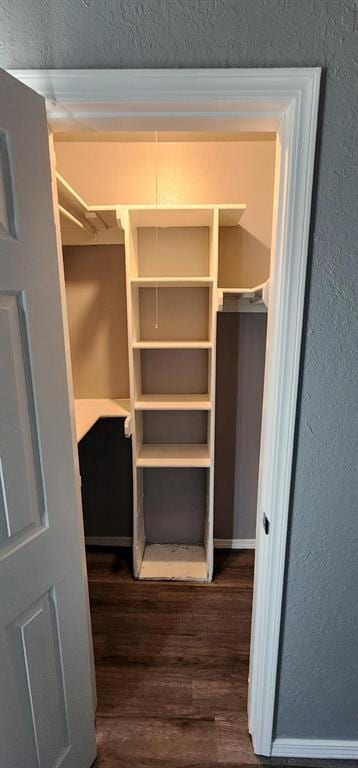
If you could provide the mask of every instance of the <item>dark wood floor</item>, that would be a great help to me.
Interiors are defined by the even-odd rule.
[[[246,714],[250,627],[253,579],[253,551],[217,552],[215,580],[209,585],[185,585],[169,583],[146,583],[135,581],[130,577],[130,550],[107,551],[88,551],[89,582],[98,692],[97,732],[98,738],[97,768],[200,768],[251,766],[259,762],[253,753],[247,730]]]

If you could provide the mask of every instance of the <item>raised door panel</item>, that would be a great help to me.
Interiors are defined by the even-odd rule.
[[[2,237],[7,236],[14,236],[14,221],[13,198],[12,185],[11,180],[8,151],[6,139],[6,134],[0,130],[0,234]]]
[[[0,551],[16,543],[27,534],[45,524],[43,485],[41,475],[30,365],[27,334],[24,318],[21,295],[2,293],[0,297],[0,388],[5,406],[2,410],[0,422]]]
[[[18,764],[27,768],[54,768],[63,764],[70,747],[68,720],[60,647],[55,589],[52,589],[18,617],[6,628],[5,635],[9,656],[11,673],[9,679],[13,702],[16,703],[16,721],[21,722],[16,749]]]

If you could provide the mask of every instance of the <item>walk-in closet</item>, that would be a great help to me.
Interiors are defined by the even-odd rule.
[[[138,579],[212,581],[214,565],[214,547],[254,548],[267,311],[269,307],[270,247],[274,181],[275,135],[151,132],[120,134],[59,134],[55,136],[56,165],[77,431],[86,540],[89,545],[133,546],[133,576]]]

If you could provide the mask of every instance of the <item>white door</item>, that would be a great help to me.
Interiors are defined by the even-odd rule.
[[[94,710],[91,683],[91,650],[87,589],[77,463],[71,423],[61,302],[63,283],[61,260],[58,255],[52,201],[47,127],[44,99],[0,70],[0,764],[1,768],[89,768],[95,758]]]

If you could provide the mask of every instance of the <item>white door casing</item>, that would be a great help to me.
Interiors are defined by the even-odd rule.
[[[46,113],[43,98],[1,70],[0,75],[0,500],[0,645],[1,671],[0,706],[0,765],[6,768],[89,768],[96,755],[93,704],[87,587],[78,475],[68,391],[68,363],[66,359],[61,300],[63,278],[61,260],[57,245],[52,197]]]

